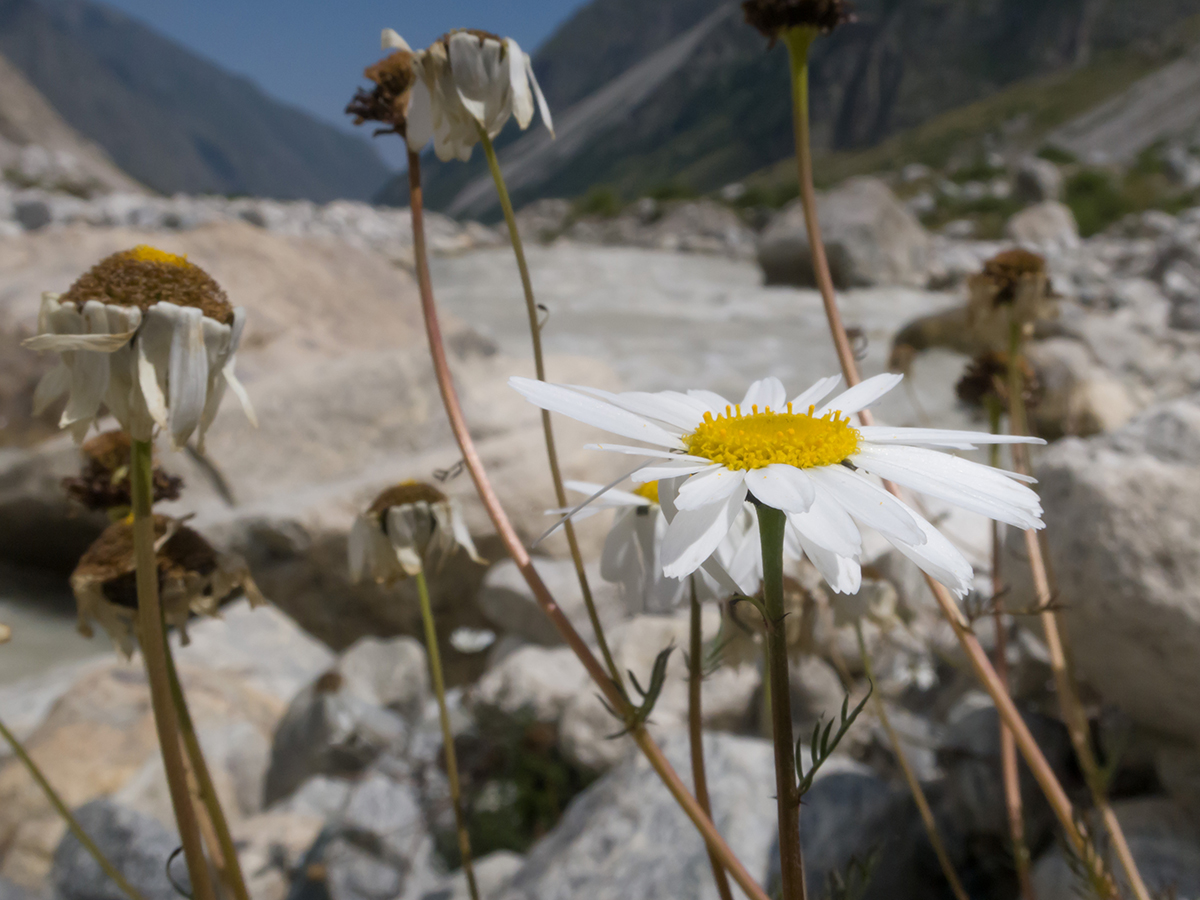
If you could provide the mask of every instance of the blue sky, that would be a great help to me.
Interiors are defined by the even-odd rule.
[[[349,130],[351,121],[341,112],[361,79],[361,70],[380,56],[379,34],[382,27],[393,27],[415,46],[424,46],[456,26],[480,28],[515,38],[527,52],[532,52],[552,31],[587,0],[340,0],[125,0],[101,0],[138,19],[225,68],[250,77],[270,95],[308,111],[326,121]]]

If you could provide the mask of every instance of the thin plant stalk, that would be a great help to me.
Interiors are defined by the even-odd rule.
[[[1002,722],[1000,726],[1000,756],[1003,787],[1015,869],[1022,900],[1036,900],[1031,874],[1031,856],[1025,836],[1025,828],[1016,744],[1011,730]],[[995,665],[998,676],[1008,689],[1010,685],[1007,655],[1007,626],[1004,607],[1005,587],[1002,576],[1002,556],[1001,523],[993,520],[991,524],[992,548],[992,573],[993,620],[996,638]],[[999,433],[1002,411],[1000,401],[992,396],[989,406],[989,417],[992,433]],[[1000,445],[994,444],[989,447],[989,462],[994,467],[1000,467]]]
[[[766,630],[764,647],[767,676],[771,696],[770,709],[775,763],[778,828],[783,900],[806,900],[806,887],[799,818],[800,808],[791,707],[783,580],[783,552],[786,517],[783,512],[760,503],[756,505],[760,529],[763,566],[763,607]]]
[[[210,848],[220,880],[235,900],[250,900],[236,847],[226,817],[215,788],[181,684],[169,642],[166,642],[165,651],[172,698],[179,721],[184,746],[196,784],[196,793],[212,829]]]
[[[152,445],[150,441],[133,440],[130,473],[137,597],[138,635],[147,674],[151,701],[166,777],[195,900],[216,900],[195,811],[189,789],[178,721],[172,700],[165,646],[165,632],[158,592],[158,576],[152,508]]]
[[[410,208],[413,224],[413,249],[422,310],[436,379],[449,422],[479,496],[503,544],[526,581],[537,602],[580,661],[607,701],[630,725],[630,735],[656,773],[736,882],[751,900],[768,900],[767,896],[721,836],[644,727],[634,719],[629,702],[555,601],[534,567],[530,556],[500,503],[469,432],[451,375],[432,289],[424,229],[419,155],[410,151],[408,157]]]
[[[1020,714],[961,610],[948,590],[926,573],[925,580],[961,646],[976,677],[994,702],[1000,718],[1012,731],[1019,750],[1059,821],[1073,850],[1082,856],[1088,845],[1069,798]],[[838,308],[817,219],[809,139],[807,85],[807,51],[815,34],[803,39],[794,29],[792,36],[783,36],[791,57],[797,158],[801,196],[817,282],[820,289],[834,345],[847,384],[852,386],[862,381]],[[874,422],[868,409],[856,413],[861,424],[868,426]],[[900,496],[897,486],[885,480],[883,485],[896,496]]]
[[[1118,861],[1137,900],[1151,900],[1151,896],[1142,878],[1121,826],[1108,799],[1105,779],[1092,747],[1087,717],[1070,671],[1057,613],[1052,606],[1054,593],[1038,534],[1029,528],[1023,535],[1034,584],[1035,599],[1048,649],[1062,716],[1093,800]],[[1023,395],[1024,385],[1021,367],[1022,337],[1018,324],[1011,325],[1008,382],[1010,426],[1014,434],[1029,434]],[[1014,470],[1021,474],[1030,474],[1029,458],[1023,449],[1013,454]]]
[[[891,724],[883,697],[879,690],[866,644],[861,622],[855,621],[855,630],[864,670],[870,683],[875,686],[873,698],[876,714],[888,738],[905,781],[916,804],[928,837],[947,881],[957,900],[970,900],[957,874],[941,836],[926,796],[907,758],[898,735]]]
[[[475,874],[469,835],[462,803],[458,765],[453,732],[446,700],[444,679],[435,621],[424,571],[420,569],[415,576],[424,627],[430,674],[438,707],[443,740],[447,777],[456,826],[460,854],[471,900],[480,900]]]
[[[704,672],[701,605],[697,595],[695,575],[689,577],[690,595],[690,621],[688,667],[689,674],[688,689],[688,711],[689,737],[695,797],[705,814],[711,819],[712,812],[707,780],[703,743],[702,714],[702,684]],[[733,900],[728,877],[719,857],[709,848],[708,853],[719,896],[723,900]]]
[[[14,754],[22,763],[73,835],[94,859],[108,878],[131,900],[145,900],[144,896],[122,875],[88,835],[21,743],[2,721],[0,724],[0,734],[10,746]]]
[[[511,200],[498,161],[493,144],[485,129],[479,126],[479,134],[508,229],[522,284],[531,337],[536,378],[545,383],[546,375],[539,317],[531,279]],[[618,685],[622,685],[622,677],[610,650],[593,598],[573,523],[567,518],[563,527],[589,619],[600,651],[610,675]],[[541,418],[549,465],[558,508],[567,508],[568,502],[556,448],[551,416],[549,411],[541,410]]]

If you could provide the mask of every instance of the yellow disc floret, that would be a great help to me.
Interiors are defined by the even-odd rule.
[[[173,254],[145,244],[140,244],[125,253],[128,258],[142,262],[150,262],[184,267],[189,265],[186,255]]]
[[[683,437],[689,453],[736,470],[749,470],[777,464],[806,468],[838,464],[857,451],[861,435],[839,411],[832,411],[819,418],[813,415],[815,407],[810,406],[807,413],[794,413],[789,402],[786,414],[767,408],[761,411],[756,404],[747,415],[737,406],[727,406],[724,414],[715,416],[705,412],[704,420],[691,434]]]
[[[633,493],[655,505],[659,505],[658,481],[651,481],[641,485],[634,489]]]

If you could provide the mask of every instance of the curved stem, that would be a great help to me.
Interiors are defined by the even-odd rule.
[[[688,694],[689,700],[688,713],[689,737],[695,796],[698,803],[706,815],[711,819],[712,813],[707,781],[703,742],[702,709],[703,651],[701,609],[697,594],[694,574],[689,577],[690,597],[690,624],[688,665],[689,671]],[[715,881],[721,900],[733,900],[727,875],[718,857],[709,848],[708,853]]]
[[[530,556],[500,503],[469,433],[449,368],[431,283],[424,231],[419,155],[410,151],[408,155],[411,214],[413,222],[413,247],[423,315],[436,378],[448,419],[480,498],[502,542],[525,579],[537,602],[583,665],[610,705],[630,723],[632,710],[627,699],[554,600],[533,565]],[[731,876],[752,900],[768,900],[767,896],[717,831],[644,727],[635,724],[630,735],[676,801],[690,818],[710,849],[718,855]]]
[[[164,646],[172,698],[180,725],[183,742],[196,782],[197,792],[212,828],[210,847],[221,881],[236,900],[250,900],[235,844],[199,741],[168,641]]]
[[[927,834],[946,879],[957,900],[970,900],[956,872],[942,839],[926,796],[907,758],[898,735],[891,724],[883,697],[874,674],[872,663],[866,646],[861,623],[856,621],[855,627],[858,644],[865,673],[870,683],[874,685],[873,700],[877,716],[886,733],[904,778],[920,814]]]
[[[491,139],[483,128],[479,127],[479,134],[507,225],[523,288],[531,337],[536,377],[539,381],[546,382],[544,357],[541,339],[541,327],[531,279],[513,208]],[[589,619],[601,653],[612,679],[619,685],[623,684],[622,677],[610,650],[594,601],[572,521],[567,518],[563,527]],[[556,448],[550,413],[542,409],[541,418],[550,469],[558,507],[567,508],[568,504]]]
[[[165,651],[165,631],[160,603],[152,503],[152,445],[150,441],[133,440],[130,472],[138,607],[138,637],[147,673],[152,707],[167,781],[195,900],[215,900],[215,894],[203,848],[197,817],[189,790],[178,722],[172,700]]]
[[[424,573],[422,569],[415,576],[424,628],[430,673],[438,705],[445,757],[447,776],[456,825],[459,848],[470,897],[474,900],[480,900],[474,870],[469,836],[462,804],[458,767],[452,727],[446,701],[444,680],[434,616]]]
[[[790,695],[783,584],[783,552],[786,518],[785,513],[756,502],[761,537],[767,678],[769,684],[772,736],[775,758],[778,826],[783,900],[804,900],[806,893],[805,875],[799,822],[800,800],[798,789]]]
[[[20,742],[12,732],[0,720],[0,734],[10,746],[14,754],[22,763],[71,832],[79,842],[95,860],[102,870],[130,900],[145,900],[142,894],[134,888],[107,858],[85,831]]]

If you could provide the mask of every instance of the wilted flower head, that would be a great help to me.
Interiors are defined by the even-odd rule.
[[[957,398],[968,406],[986,409],[993,405],[1000,409],[1007,409],[1009,404],[1008,387],[1009,353],[989,350],[971,360],[955,388]],[[1027,360],[1023,356],[1019,361],[1025,405],[1035,406],[1040,390],[1037,374]]]
[[[248,396],[234,374],[234,359],[245,322],[244,310],[231,306],[222,288],[206,273],[185,258],[143,245],[107,257],[77,280],[65,294],[43,294],[37,335],[24,342],[33,349],[59,351],[62,362],[42,379],[34,395],[35,416],[64,392],[69,398],[60,422],[80,442],[104,405],[134,440],[150,440],[156,425],[169,433],[174,446],[179,447],[197,430],[202,446],[205,433],[213,420],[228,384],[253,422]]]
[[[457,503],[429,484],[407,480],[382,492],[365,512],[357,518],[350,532],[348,544],[350,576],[355,583],[368,576],[381,584],[389,584],[442,564],[457,546],[462,547],[475,562],[482,563]]]
[[[84,461],[80,476],[64,478],[63,486],[68,496],[88,509],[121,513],[131,505],[130,480],[131,440],[127,432],[111,429],[85,441],[80,449]],[[178,499],[183,479],[168,474],[155,465],[152,478],[153,502]]]
[[[197,532],[168,517],[154,515],[154,526],[160,600],[165,622],[179,628],[186,644],[186,625],[191,614],[215,616],[222,604],[243,594],[254,607],[265,603],[244,562],[235,556],[219,553]],[[80,632],[89,637],[93,634],[92,622],[99,623],[123,652],[129,655],[134,650],[138,604],[132,522],[120,521],[109,526],[84,554],[69,580],[77,602]]]
[[[1052,318],[1056,313],[1044,257],[1020,248],[1001,252],[985,262],[982,271],[969,279],[968,325],[989,344],[997,344],[999,335],[1006,335],[1011,322],[1028,331],[1037,321]]]
[[[746,22],[754,27],[773,42],[785,32],[793,28],[806,28],[821,32],[829,32],[840,25],[853,20],[852,5],[846,0],[744,0],[742,6]]]
[[[364,73],[377,85],[371,93],[360,92],[347,110],[359,120],[385,121],[405,136],[410,150],[417,152],[432,138],[438,159],[468,161],[481,129],[494,138],[512,116],[524,130],[532,121],[535,103],[547,128],[553,134],[551,115],[528,58],[515,41],[482,31],[461,29],[449,32],[424,50],[413,51],[397,32],[385,28],[382,37],[383,47],[396,52]]]

